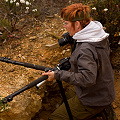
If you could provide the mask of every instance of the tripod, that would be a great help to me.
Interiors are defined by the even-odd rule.
[[[38,70],[42,70],[46,72],[50,70],[54,71],[57,70],[69,70],[70,66],[69,62],[69,58],[65,58],[60,60],[60,64],[57,65],[57,67],[51,68],[43,66],[33,64],[20,62],[11,60],[9,58],[3,57],[1,59],[0,57],[0,61],[8,63],[12,63],[13,64],[22,66],[35,69]],[[41,82],[47,79],[49,77],[47,76],[43,76],[30,83],[24,87],[13,93],[9,95],[2,100],[3,104],[4,104],[13,100],[13,96],[14,97],[18,95],[26,90],[31,88],[35,86]],[[67,112],[69,116],[69,119],[72,120],[73,120],[73,117],[68,103],[67,100],[64,89],[62,85],[62,82],[58,80],[56,80],[59,86],[62,97],[66,108]]]

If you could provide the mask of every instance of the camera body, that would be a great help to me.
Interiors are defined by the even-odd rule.
[[[61,69],[59,70],[69,70],[71,67],[71,65],[69,61],[70,58],[66,57],[67,58],[63,58],[59,60],[59,64],[60,63],[58,67]]]
[[[69,43],[72,44],[74,43],[74,38],[73,40],[72,35],[71,37],[68,32],[64,33],[62,36],[64,37],[58,40],[58,44],[61,46],[63,46]]]

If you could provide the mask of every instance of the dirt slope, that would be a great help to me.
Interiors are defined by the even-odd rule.
[[[52,18],[46,18],[46,19],[43,23],[39,21],[38,21],[34,23],[34,28],[32,25],[32,27],[28,25],[26,27],[22,28],[23,27],[22,22],[24,22],[24,19],[20,21],[23,21],[17,26],[19,29],[19,31],[15,32],[15,34],[22,33],[22,35],[20,39],[13,38],[12,37],[10,41],[4,41],[4,42],[0,47],[0,51],[1,57],[8,57],[14,60],[18,61],[31,63],[40,65],[45,66],[53,67],[56,66],[61,58],[68,57],[70,56],[70,48],[69,46],[61,47],[54,45],[51,46],[51,44],[54,44],[58,42],[58,38],[66,31],[62,28],[62,23],[58,15],[56,15]],[[58,107],[62,100],[59,90],[59,88],[55,86],[55,90],[48,85],[48,88],[49,94],[46,93],[46,97],[43,100],[43,107],[38,114],[37,112],[36,116],[31,120],[47,120],[48,115]],[[114,52],[112,52],[111,61],[114,67],[115,77],[115,78],[116,98],[113,104],[114,108],[115,111],[119,119],[120,120],[120,66],[120,48],[118,48],[118,50]],[[31,73],[31,77],[33,74],[36,78],[38,77],[34,70],[33,69],[33,73]],[[11,67],[13,66],[9,64],[5,64],[9,69],[10,65]],[[3,67],[1,71],[1,72],[5,72]],[[4,64],[0,62],[0,66]],[[20,69],[17,69],[18,73],[19,73]]]

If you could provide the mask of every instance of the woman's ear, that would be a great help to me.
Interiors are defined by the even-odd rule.
[[[81,29],[81,25],[79,21],[76,21],[75,24],[75,29],[78,31],[82,30]]]

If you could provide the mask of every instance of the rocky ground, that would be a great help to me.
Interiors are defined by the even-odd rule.
[[[48,16],[45,20],[44,22],[39,21],[35,21],[33,26],[29,26],[29,24],[27,25],[23,28],[23,23],[26,21],[22,18],[17,27],[19,31],[15,31],[17,32],[13,33],[20,37],[19,39],[14,37],[7,41],[7,40],[3,41],[3,42],[0,47],[0,57],[7,57],[12,59],[10,60],[12,60],[31,63],[41,65],[43,66],[54,67],[58,64],[60,59],[65,57],[69,57],[70,55],[70,48],[69,46],[59,47],[59,45],[55,44],[58,42],[58,38],[61,38],[62,35],[65,31],[62,26],[62,22],[57,14],[53,15],[55,16]],[[51,83],[47,83],[47,88],[45,92],[45,96],[42,99],[42,107],[31,120],[47,120],[48,117],[50,113],[54,111],[60,104],[62,100],[59,89],[57,85],[52,83],[52,88],[49,84]],[[6,63],[0,62],[0,67],[1,65],[0,72],[0,78],[2,78],[2,81],[6,81],[8,78],[8,82],[12,79],[14,79],[18,77],[26,77],[30,83],[31,81],[32,83],[33,79],[36,79],[41,76],[42,71],[37,71],[32,69],[28,69],[28,72],[24,71],[23,70],[20,66],[18,68],[14,65]],[[111,51],[111,60],[113,67],[115,75],[116,98],[113,104],[114,108],[114,109],[119,120],[120,120],[120,56],[120,47],[115,51]],[[67,89],[68,84],[64,83],[65,85],[65,89]],[[22,80],[21,78],[21,82],[17,85],[23,84]],[[8,91],[8,95],[9,94],[14,91]],[[14,70],[15,74],[12,73]],[[10,83],[13,84],[15,83]],[[19,88],[22,86],[18,87]]]

